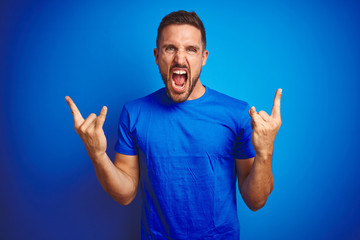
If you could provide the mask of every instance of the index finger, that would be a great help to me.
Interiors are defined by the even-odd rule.
[[[81,124],[84,120],[80,112],[75,104],[69,96],[66,96],[65,98],[72,112],[73,118],[74,118],[74,122],[75,126],[77,126]]]
[[[282,89],[280,87],[276,92],[273,104],[272,113],[271,115],[276,118],[280,118],[280,101],[282,93]]]

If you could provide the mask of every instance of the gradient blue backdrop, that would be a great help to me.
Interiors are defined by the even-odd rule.
[[[98,114],[104,104],[109,110],[104,129],[108,139],[108,154],[113,157],[119,113],[124,102],[146,95],[163,86],[153,55],[157,27],[164,15],[177,9],[195,10],[204,22],[207,32],[209,58],[200,78],[204,84],[232,96],[246,101],[260,109],[270,112],[275,89],[283,87],[282,110],[283,124],[276,141],[273,164],[276,186],[265,207],[256,213],[247,209],[242,200],[238,199],[242,239],[360,239],[360,231],[359,122],[360,38],[360,3],[356,1],[221,1],[214,3],[205,0],[173,2],[169,1],[149,2],[42,0],[6,0],[0,2],[0,98],[1,102],[0,129],[1,164],[0,169],[0,239],[135,239],[139,237],[139,195],[131,205],[124,207],[113,201],[102,189],[96,178],[93,168],[81,141],[73,129],[73,119],[64,98],[67,94],[74,99],[84,116],[94,112]]]

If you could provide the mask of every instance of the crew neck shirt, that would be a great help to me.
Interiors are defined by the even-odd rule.
[[[240,230],[236,205],[236,176],[235,159],[246,159],[254,157],[255,153],[251,141],[252,130],[250,125],[249,106],[246,102],[233,98],[206,87],[206,91],[200,98],[179,103],[174,102],[166,93],[165,88],[160,89],[152,94],[125,104],[120,116],[118,132],[118,140],[114,149],[120,154],[139,155],[140,178],[139,182],[143,197],[142,201],[141,234],[142,239],[234,239],[239,240]]]

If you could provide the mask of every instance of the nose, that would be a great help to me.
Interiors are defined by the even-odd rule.
[[[178,50],[175,55],[174,60],[175,63],[179,65],[186,65],[186,56],[184,51],[182,50]]]

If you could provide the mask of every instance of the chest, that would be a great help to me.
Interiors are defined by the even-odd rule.
[[[234,145],[236,140],[236,132],[235,125],[228,121],[229,120],[214,113],[190,110],[189,111],[176,109],[171,111],[160,111],[152,112],[143,116],[139,115],[138,123],[135,132],[135,138],[138,149],[148,156],[172,156],[201,155],[214,153],[224,155],[232,154]]]

